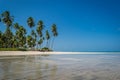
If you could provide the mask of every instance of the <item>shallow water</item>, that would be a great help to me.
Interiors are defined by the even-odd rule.
[[[80,54],[72,54],[50,55],[42,56],[38,55],[34,56],[24,56],[0,57],[0,80],[120,80],[120,54],[116,54],[112,53],[114,54],[88,54],[90,55],[84,54],[86,55]]]

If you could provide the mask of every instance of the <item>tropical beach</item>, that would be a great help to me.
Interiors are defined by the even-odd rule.
[[[0,0],[0,80],[120,80],[120,0]]]

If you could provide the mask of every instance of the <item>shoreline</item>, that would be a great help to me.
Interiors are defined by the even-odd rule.
[[[38,55],[51,54],[80,54],[80,52],[47,52],[33,51],[0,51],[0,56],[13,56],[26,55]]]
[[[38,55],[51,54],[96,54],[96,52],[55,52],[57,51],[51,52],[46,52],[32,51],[0,51],[0,56],[13,56],[26,55]],[[97,52],[97,54],[108,54],[108,52]],[[120,52],[116,52],[117,55],[117,53],[120,54]],[[111,51],[110,54],[112,53]]]

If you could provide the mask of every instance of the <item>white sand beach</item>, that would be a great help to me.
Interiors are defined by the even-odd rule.
[[[33,51],[0,51],[0,56],[11,56],[24,55],[35,55],[48,54],[95,54],[97,53],[95,52],[47,52]],[[100,52],[98,53],[96,54],[103,54],[107,52]]]
[[[32,51],[0,51],[0,56],[11,56],[24,55],[35,55],[48,54],[80,54],[80,52],[46,52]]]

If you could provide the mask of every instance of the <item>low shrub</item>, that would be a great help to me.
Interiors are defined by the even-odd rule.
[[[41,51],[52,51],[52,50],[46,47],[45,47],[40,50]]]

